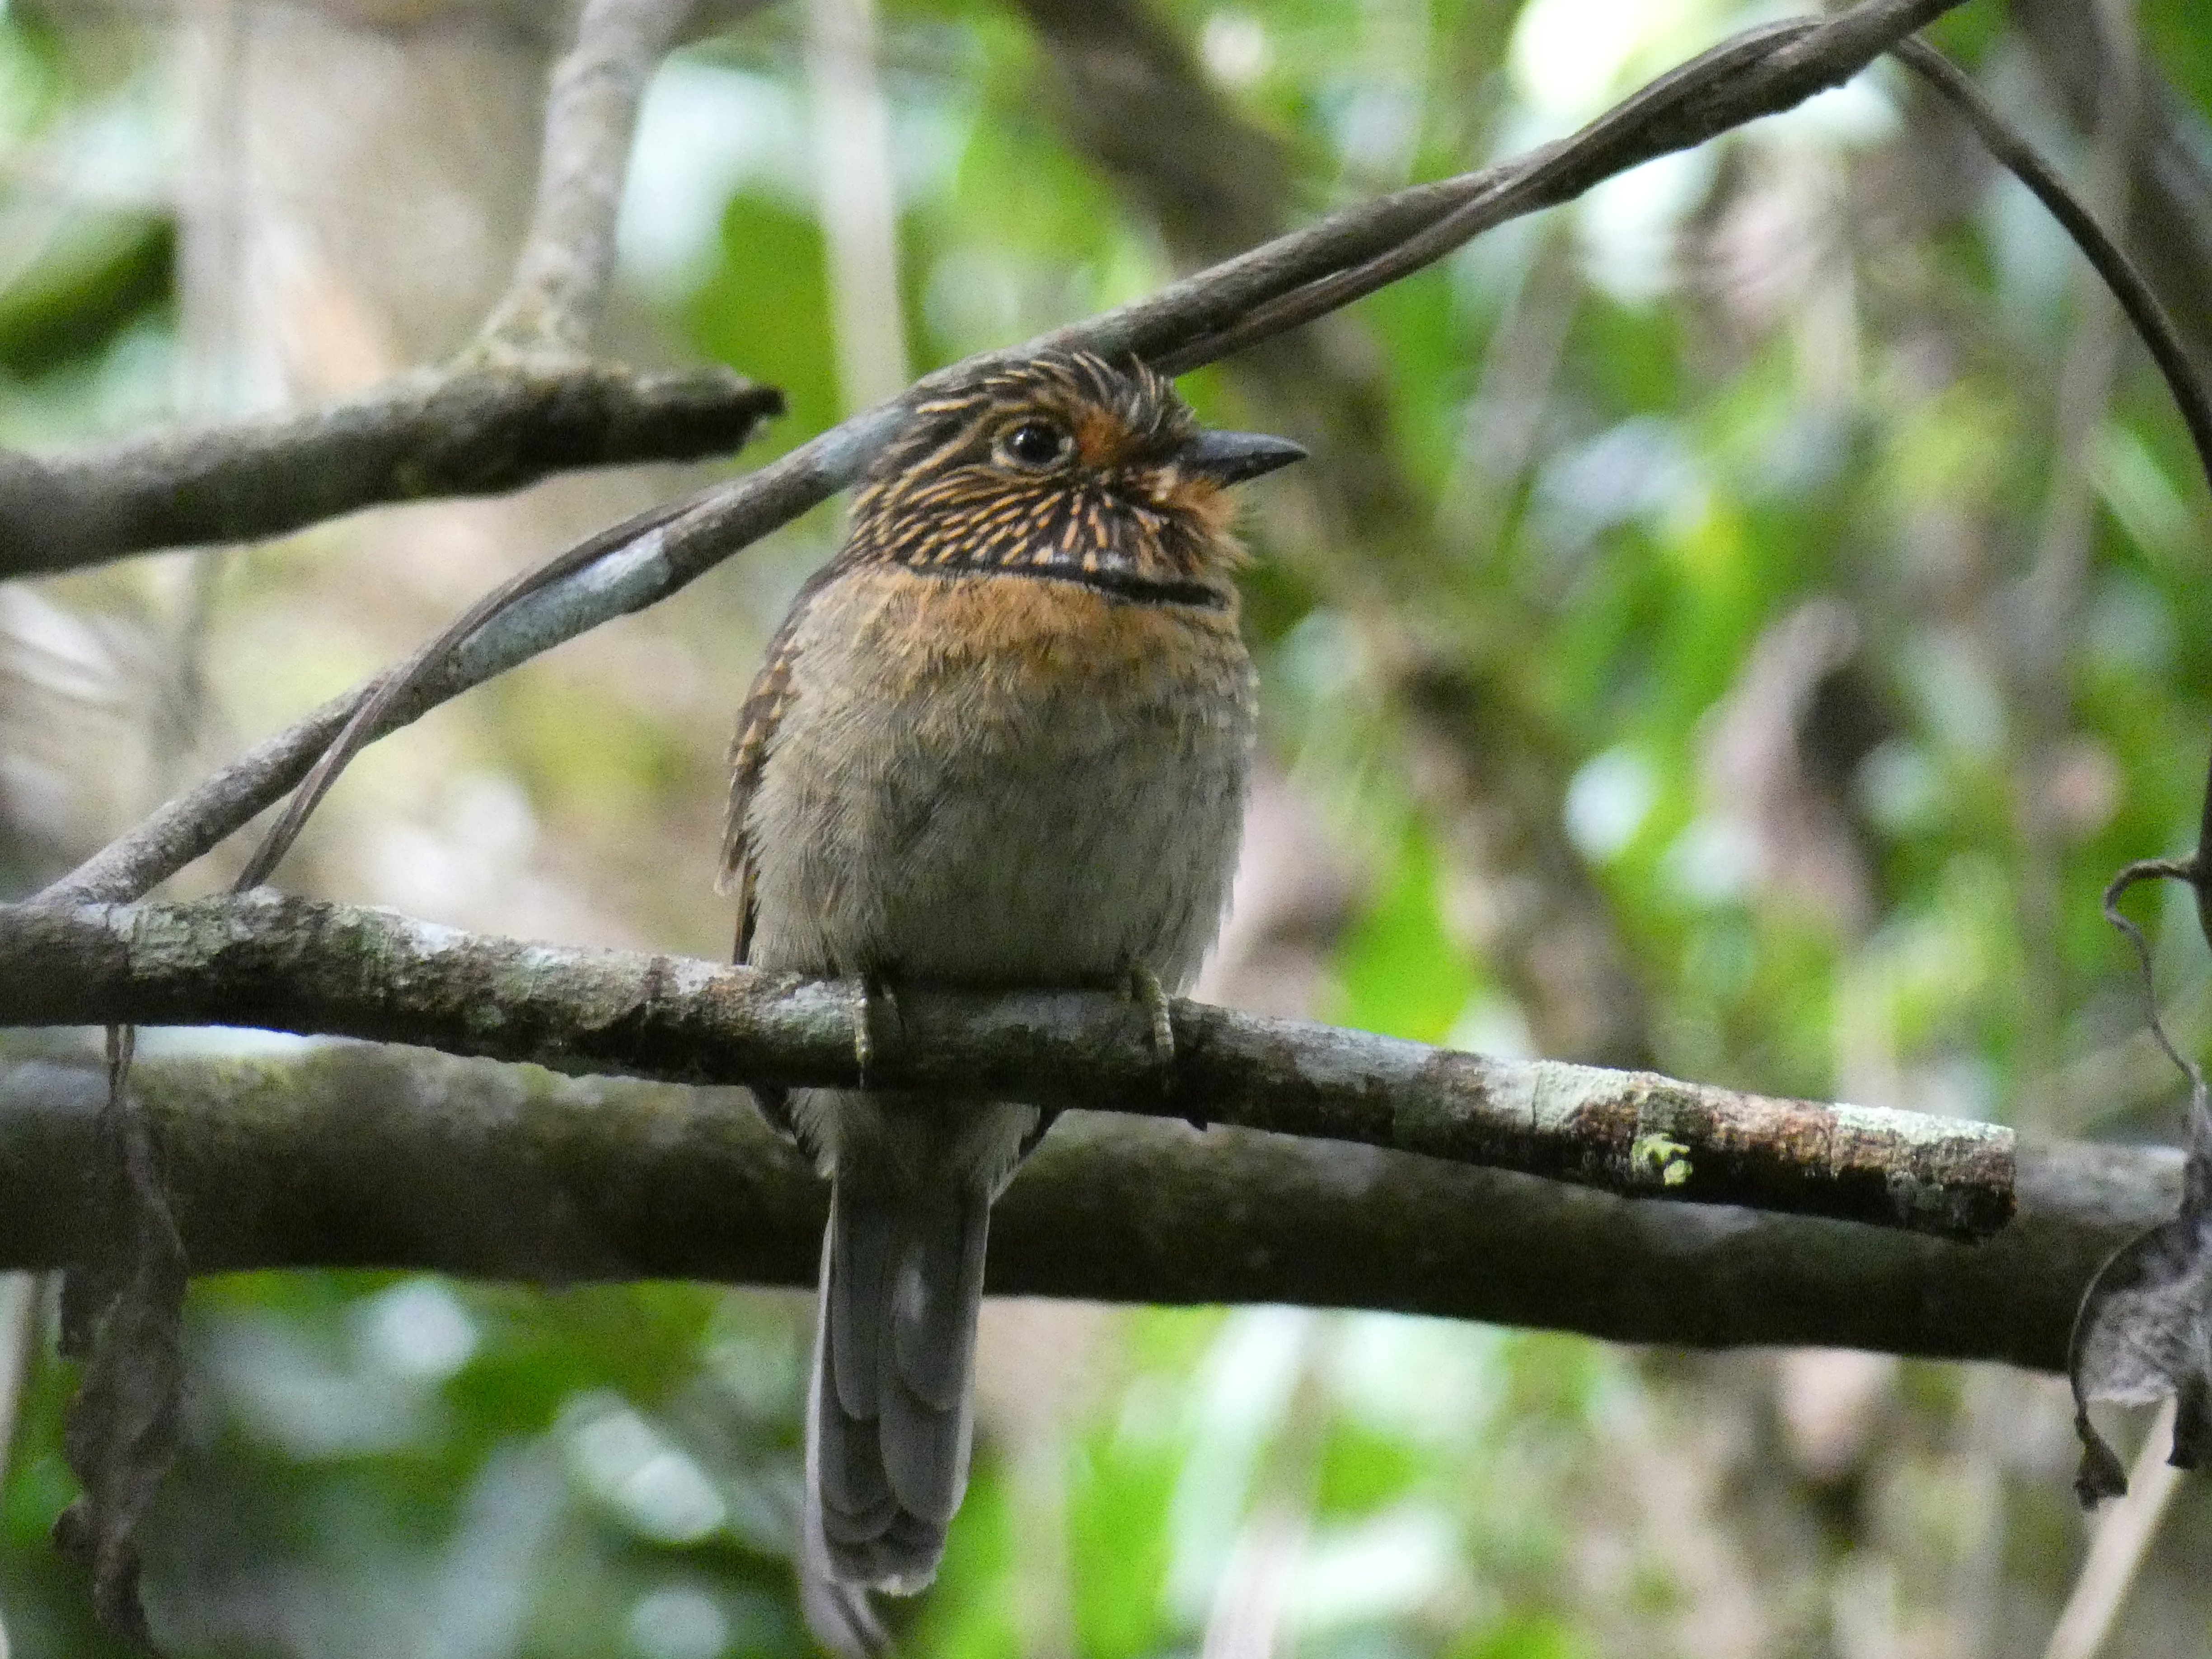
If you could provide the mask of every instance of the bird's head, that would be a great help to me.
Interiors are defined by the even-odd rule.
[[[1165,379],[1138,362],[1118,367],[1089,353],[1053,353],[990,368],[923,403],[871,469],[855,502],[850,556],[947,572],[995,570],[1133,584],[1223,594],[1243,551],[1230,530],[1235,513],[1227,488],[1303,458],[1303,448],[1280,438],[1202,428]]]

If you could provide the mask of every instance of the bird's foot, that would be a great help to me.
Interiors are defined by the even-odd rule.
[[[860,1086],[866,1087],[868,1072],[873,1058],[873,1043],[870,1024],[871,988],[864,976],[857,981],[855,996],[850,1015],[853,1030],[853,1049]]]
[[[1154,969],[1141,960],[1132,960],[1127,970],[1132,995],[1146,1013],[1150,1023],[1150,1042],[1155,1060],[1171,1074],[1176,1057],[1176,1043],[1170,998]]]
[[[1177,1049],[1173,1024],[1171,1001],[1155,970],[1139,959],[1129,963],[1128,976],[1133,996],[1146,1012],[1150,1022],[1150,1044],[1160,1068],[1163,1092],[1173,1094],[1179,1082],[1176,1066]],[[1195,1111],[1185,1113],[1186,1121],[1201,1133],[1208,1127],[1208,1120]]]
[[[875,1057],[873,1017],[879,1007],[896,1020],[898,1013],[896,994],[884,980],[874,974],[862,974],[854,980],[855,994],[851,1012],[854,1054],[861,1089],[869,1087],[868,1074]]]

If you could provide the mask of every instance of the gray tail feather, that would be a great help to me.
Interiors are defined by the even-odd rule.
[[[891,1194],[855,1193],[842,1182],[835,1194],[824,1253],[809,1437],[810,1505],[807,1525],[836,1580],[910,1594],[931,1582],[965,1486],[972,1438],[973,1364],[988,1218],[988,1195],[961,1185]]]
[[[797,1566],[803,1617],[819,1644],[837,1659],[885,1659],[897,1650],[872,1604],[867,1588],[839,1581],[835,1576],[811,1510]]]

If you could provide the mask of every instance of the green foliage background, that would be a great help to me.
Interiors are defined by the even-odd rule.
[[[1649,1059],[1678,1075],[1814,1097],[1863,1093],[2075,1135],[2167,1136],[2177,1112],[2094,896],[2120,862],[2185,846],[2197,816],[2212,665],[2205,489],[2160,386],[2131,349],[2097,392],[2078,456],[2058,439],[2066,368],[2111,320],[2057,232],[1888,70],[1857,89],[1485,242],[1355,308],[1356,338],[1389,389],[1389,428],[1358,434],[1412,483],[1429,542],[1401,550],[1423,602],[1377,601],[1425,649],[1504,689],[1557,763],[1558,811],[1649,1000]],[[2045,1380],[1829,1356],[1705,1359],[1376,1316],[1254,1309],[1102,1312],[1057,1336],[1065,1374],[986,1431],[940,1585],[893,1616],[916,1656],[1288,1653],[1319,1659],[1581,1659],[1602,1654],[1989,1655],[2035,1650],[2080,1559],[2062,1393]],[[811,1653],[787,1572],[808,1316],[804,1297],[691,1285],[530,1289],[362,1273],[269,1273],[195,1286],[185,1456],[148,1531],[151,1607],[176,1655],[767,1656]],[[1299,534],[1292,514],[1257,519],[1250,617],[1267,690],[1269,760],[1319,822],[1357,900],[1326,945],[1316,1014],[1370,1030],[1488,1048],[1528,1043],[1531,1024],[1371,656],[1373,617],[1284,548]],[[986,0],[896,0],[882,20],[899,163],[904,323],[918,370],[1140,295],[1176,274],[1161,230],[1066,141],[1028,26]],[[725,714],[782,599],[836,534],[825,513],[621,638],[640,659],[708,666],[688,701],[604,658],[502,684],[435,741],[527,804],[548,881],[596,892],[645,939],[712,955],[726,922],[702,902]],[[1516,151],[1583,114],[1534,62],[1542,20],[1510,0],[1298,0],[1237,9],[1176,0],[1161,13],[1238,112],[1281,145],[1305,212]],[[177,351],[168,215],[0,178],[0,440],[49,444],[134,424],[165,406]],[[792,412],[748,462],[827,427],[841,410],[814,185],[788,143],[740,145],[686,260],[629,276],[665,350],[720,360],[787,389]],[[20,155],[99,123],[158,161],[175,143],[159,40],[85,40],[23,8],[0,13],[0,141]],[[0,1617],[15,1655],[100,1655],[81,1576],[44,1543],[72,1488],[58,1449],[68,1368],[42,1358],[29,1376],[0,1511]],[[1764,11],[1722,0],[1545,4],[1585,36],[1584,97],[1602,100]],[[775,9],[681,60],[684,95],[787,133],[806,107],[799,26]],[[2212,1513],[2191,1492],[2169,1522],[2112,1652],[2200,1651]],[[1978,0],[1936,31],[2078,179],[2089,162],[1995,0]],[[224,601],[244,642],[321,624],[362,570],[308,577],[317,538],[248,556]],[[2212,14],[2193,0],[2143,0],[2142,35],[2198,153],[2212,157]],[[310,664],[279,650],[250,665],[295,707],[390,654],[342,621]],[[114,571],[38,586],[54,606],[155,626],[173,597]],[[2207,1030],[2205,964],[2176,911],[2160,965],[2188,1041]],[[1185,386],[1209,415],[1265,419],[1218,369]],[[1804,617],[1842,621],[1833,672],[1805,674]],[[356,869],[332,841],[299,879],[357,897]],[[1268,1644],[1210,1647],[1248,1603]],[[57,849],[0,838],[22,882]],[[2078,476],[2087,514],[2069,544],[2063,495]],[[1526,449],[1499,471],[1497,435],[1519,421]],[[427,796],[426,761],[380,787]]]

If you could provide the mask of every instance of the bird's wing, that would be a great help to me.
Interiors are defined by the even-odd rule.
[[[734,963],[746,962],[756,922],[755,884],[747,837],[747,813],[787,705],[794,654],[793,638],[805,605],[796,604],[771,640],[764,663],[741,705],[730,756],[732,775],[718,890],[738,896],[738,917]]]
[[[739,709],[729,757],[732,776],[717,890],[736,895],[738,903],[733,963],[747,962],[757,917],[754,876],[747,839],[748,807],[767,764],[788,702],[799,628],[817,592],[846,566],[842,557],[820,566],[804,583],[769,644],[763,663]]]

